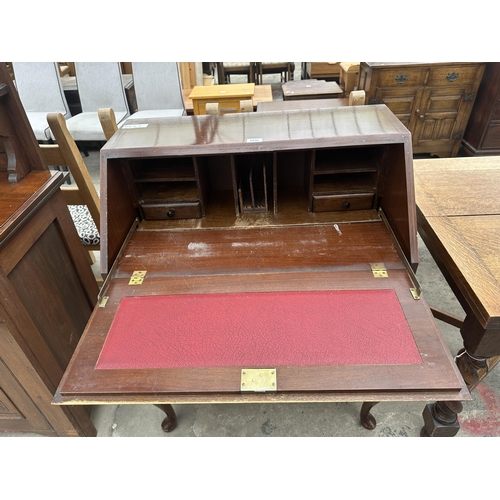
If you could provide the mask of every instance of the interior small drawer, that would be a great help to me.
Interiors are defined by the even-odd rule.
[[[430,86],[446,86],[451,84],[462,85],[473,85],[477,76],[478,66],[452,67],[438,68],[431,68],[427,85]]]
[[[154,203],[145,203],[141,204],[144,216],[146,220],[157,220],[180,219],[199,218],[202,216],[201,209],[201,205],[199,201],[194,202],[174,204]]]
[[[424,84],[425,80],[425,69],[421,68],[407,68],[404,67],[380,71],[379,78],[377,85],[379,87],[387,87],[402,86],[400,87],[420,86]]]
[[[353,210],[363,210],[372,208],[374,193],[351,193],[349,194],[341,194],[329,195],[313,194],[313,211],[316,212],[332,211]]]

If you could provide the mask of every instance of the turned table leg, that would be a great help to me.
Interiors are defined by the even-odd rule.
[[[463,405],[459,402],[454,402],[437,402],[426,406],[423,413],[424,426],[421,430],[421,436],[425,437],[429,436],[436,437],[448,437],[455,436],[461,428],[458,419],[458,414],[462,411]],[[455,359],[458,368],[469,390],[472,391],[479,383],[498,362],[500,357],[496,356],[491,358],[479,358],[468,353],[465,349],[461,349]]]
[[[163,411],[167,415],[164,419],[161,424],[162,430],[165,432],[170,432],[175,429],[177,424],[177,420],[175,412],[171,404],[155,404],[156,407]]]
[[[375,429],[376,425],[376,420],[370,412],[371,408],[373,408],[379,402],[364,402],[361,409],[360,414],[360,422],[366,429],[371,430]]]

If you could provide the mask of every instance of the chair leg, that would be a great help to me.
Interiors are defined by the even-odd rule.
[[[93,251],[87,251],[87,258],[90,265],[93,265],[96,261],[95,255],[94,255]]]
[[[80,152],[84,154],[84,156],[88,157],[89,155],[88,150],[86,146],[86,145],[81,142],[78,142],[77,145],[80,151]]]

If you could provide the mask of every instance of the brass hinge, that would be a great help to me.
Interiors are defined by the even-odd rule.
[[[120,249],[104,281],[104,282],[100,288],[98,296],[98,302],[101,302],[107,289],[109,284],[113,278],[115,270],[118,266],[120,262],[121,255],[123,254],[125,248],[129,241],[131,237],[134,233],[139,224],[139,220],[140,219],[136,218],[130,228],[125,239],[122,244]]]
[[[100,298],[98,302],[100,308],[105,308],[107,302],[109,298],[109,296],[104,296]]]
[[[277,391],[277,383],[276,370],[275,368],[267,369],[245,369],[247,368],[241,370],[241,382],[240,387],[242,392],[260,392]]]
[[[147,271],[139,271],[137,270],[132,273],[132,275],[128,284],[131,285],[139,285],[143,283],[145,275],[146,275]]]
[[[374,277],[379,278],[387,278],[388,274],[384,263],[371,263],[370,266],[373,273]]]
[[[416,276],[407,259],[393,231],[385,214],[381,208],[379,208],[379,213],[390,234],[394,244],[395,248],[403,263],[404,264],[410,279],[414,287],[409,289],[412,296],[415,300],[419,300],[421,296],[421,287]]]

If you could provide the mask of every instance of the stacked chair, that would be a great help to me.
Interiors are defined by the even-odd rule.
[[[75,62],[75,68],[78,91],[82,108],[82,112],[68,119],[67,126],[69,132],[75,142],[104,142],[105,138],[98,118],[98,109],[104,107],[113,107],[118,123],[124,121],[130,114],[129,108],[125,92],[120,64],[119,62]],[[55,139],[52,133],[50,138]]]
[[[46,118],[48,113],[59,113],[66,119],[70,118],[71,114],[63,90],[58,62],[13,62],[14,77],[17,90],[27,116],[36,138],[40,142],[46,142],[51,140],[50,130]]]

